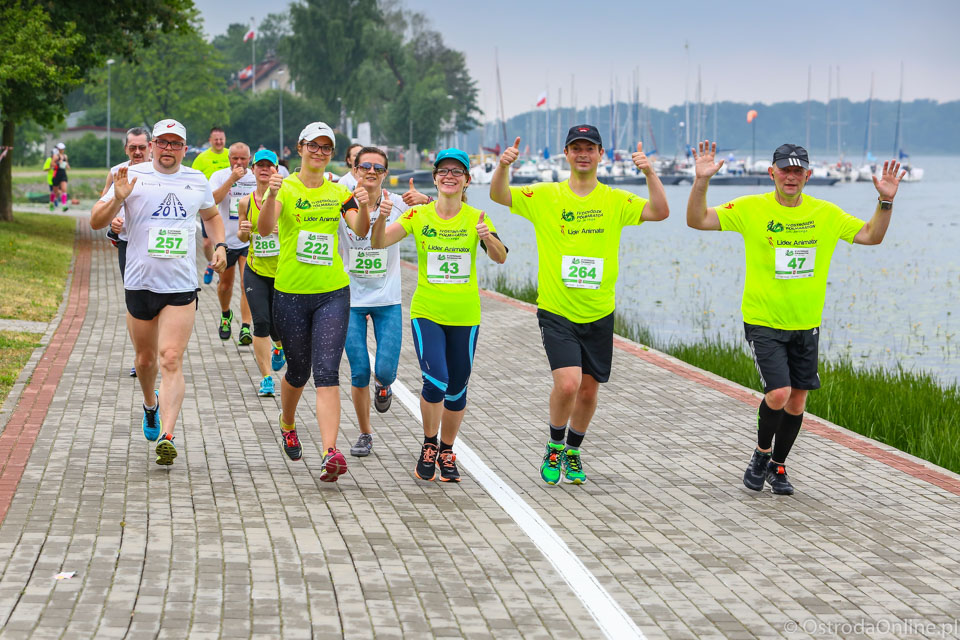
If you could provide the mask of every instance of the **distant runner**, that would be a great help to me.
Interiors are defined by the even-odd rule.
[[[821,387],[817,371],[819,336],[830,262],[838,241],[867,245],[881,244],[890,221],[893,202],[902,174],[898,161],[885,162],[880,180],[872,178],[879,197],[873,216],[866,224],[833,204],[802,193],[811,173],[807,151],[798,145],[784,144],[775,150],[769,173],[776,189],[769,193],[739,197],[717,208],[707,207],[706,198],[710,178],[715,175],[725,161],[715,162],[716,144],[704,140],[695,151],[696,175],[687,206],[687,224],[694,229],[739,232],[744,238],[746,273],[742,303],[745,333],[766,394],[758,407],[756,449],[742,479],[745,486],[756,491],[762,490],[766,480],[775,494],[794,494],[784,463],[800,431],[808,392]]]
[[[616,281],[619,275],[618,252],[623,227],[667,219],[669,208],[663,186],[639,142],[631,160],[645,174],[650,201],[635,194],[599,183],[596,176],[603,149],[600,133],[593,125],[579,125],[569,128],[563,151],[571,169],[569,180],[559,183],[542,183],[521,187],[509,187],[509,168],[519,155],[520,137],[503,153],[491,179],[490,198],[533,222],[539,257],[537,314],[543,345],[552,371],[553,385],[549,402],[549,438],[540,469],[541,477],[547,484],[556,485],[562,475],[567,483],[582,484],[587,480],[582,461],[581,445],[597,406],[599,385],[609,379],[612,362]]]
[[[152,162],[119,169],[109,190],[93,207],[90,223],[95,230],[106,227],[123,206],[128,237],[127,260],[124,279],[128,329],[135,349],[138,378],[143,395],[144,409],[142,427],[145,439],[156,444],[157,465],[171,465],[177,456],[172,434],[184,399],[185,383],[182,368],[183,355],[192,332],[197,302],[196,245],[194,236],[197,214],[210,223],[210,234],[216,245],[213,267],[220,272],[225,267],[226,259],[223,229],[208,181],[200,172],[181,166],[186,150],[186,131],[181,123],[167,118],[156,123],[153,130]],[[158,369],[162,374],[159,391],[154,392]]]
[[[68,203],[68,182],[67,171],[70,167],[65,145],[62,142],[57,144],[55,153],[51,161],[51,166],[55,169],[52,181],[54,193],[58,195],[65,213],[69,208]]]
[[[219,127],[213,127],[210,131],[208,141],[209,147],[195,157],[191,168],[201,171],[208,180],[216,171],[230,167],[229,156],[225,149],[226,140],[224,130]],[[203,220],[201,220],[201,228],[203,240],[203,251],[208,263],[203,276],[203,284],[211,284],[213,275],[212,263],[213,249],[213,244],[207,235]]]
[[[481,314],[476,268],[478,244],[496,264],[506,261],[507,251],[498,237],[492,220],[484,212],[466,204],[466,190],[470,182],[470,160],[466,153],[458,149],[446,149],[437,154],[433,174],[438,193],[438,201],[412,208],[387,228],[388,211],[381,208],[371,233],[371,247],[381,249],[395,245],[408,235],[413,235],[418,256],[418,280],[410,308],[411,326],[423,381],[420,404],[424,436],[415,474],[421,480],[434,481],[438,457],[440,466],[440,481],[460,482],[454,447],[466,407],[467,389],[477,343]]]

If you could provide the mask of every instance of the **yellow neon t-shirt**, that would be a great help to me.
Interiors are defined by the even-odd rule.
[[[325,179],[320,187],[307,188],[296,173],[284,179],[276,198],[282,207],[278,220],[280,247],[275,280],[275,289],[286,293],[309,294],[329,292],[348,286],[350,281],[337,248],[339,219],[344,213],[357,207],[350,189]]]
[[[192,164],[192,168],[201,171],[208,180],[213,173],[219,170],[230,167],[228,150],[224,149],[219,153],[214,152],[211,148],[209,148],[197,155]]]
[[[622,227],[639,224],[647,200],[635,194],[600,183],[585,197],[577,196],[565,181],[560,183],[542,183],[521,187],[511,187],[512,201],[511,212],[523,216],[533,223],[537,241],[539,267],[537,307],[577,323],[593,322],[612,313],[615,308],[615,287],[619,272],[618,257]]]
[[[829,266],[837,243],[841,238],[850,244],[865,223],[833,204],[804,194],[798,207],[784,207],[775,199],[775,192],[738,198],[716,208],[722,230],[739,232],[744,238],[746,272],[742,303],[743,322],[785,330],[807,330],[821,325]]]
[[[403,214],[399,221],[408,234],[412,234],[417,247],[418,279],[410,309],[410,318],[424,318],[443,325],[458,326],[480,325],[481,313],[476,267],[476,259],[479,240],[476,230],[481,211],[464,203],[456,216],[448,220],[441,219],[436,212],[436,201],[425,205],[412,208]],[[486,214],[484,220],[491,232],[496,232],[495,224]]]
[[[253,227],[250,233],[251,238],[247,260],[249,267],[257,274],[264,277],[275,278],[279,256],[262,257],[256,256],[256,248],[258,245],[256,239],[259,234],[257,227],[257,222],[260,210],[256,197],[256,192],[249,194],[249,204],[247,210],[247,217]]]

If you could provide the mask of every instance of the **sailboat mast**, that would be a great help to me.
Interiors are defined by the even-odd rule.
[[[903,63],[901,60],[900,79],[900,85],[897,109],[896,124],[894,139],[894,144],[893,159],[899,159],[900,145],[900,133],[902,108],[903,90]]]
[[[864,156],[865,163],[871,157],[871,141],[873,100],[874,94],[874,73],[871,73],[871,87],[867,110],[867,124],[865,137]]]
[[[497,84],[498,102],[502,136],[503,148],[506,148],[507,141],[505,112],[503,106],[503,95],[501,81],[498,58],[498,51],[495,47],[495,60]]]
[[[828,90],[826,108],[826,127],[825,150],[825,156],[829,156],[830,138],[830,117],[831,95],[833,79],[832,78],[832,66],[828,65]]]
[[[810,145],[810,123],[811,101],[812,77],[812,65],[808,65],[808,86],[805,117],[806,121],[806,128],[805,147],[809,153]]]
[[[841,160],[843,156],[841,133],[841,106],[840,73],[840,68],[837,64],[837,123],[836,121],[837,129],[837,150],[838,156]]]

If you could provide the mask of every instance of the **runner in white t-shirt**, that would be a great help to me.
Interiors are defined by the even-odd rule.
[[[369,235],[359,238],[341,218],[339,229],[339,247],[344,265],[350,277],[350,315],[345,347],[351,370],[351,393],[361,433],[357,442],[351,449],[351,455],[366,456],[372,451],[373,437],[370,421],[370,398],[368,389],[371,371],[367,343],[367,316],[372,320],[377,347],[374,370],[375,382],[374,404],[379,413],[387,412],[392,399],[390,386],[396,378],[402,338],[401,284],[399,243],[378,251],[371,248]],[[407,208],[400,196],[381,189],[388,167],[387,154],[375,147],[362,147],[354,158],[351,174],[353,181],[364,187],[369,195],[371,224],[383,213],[389,223],[395,222]]]
[[[113,167],[109,171],[101,196],[105,195],[113,183],[117,171],[121,168],[146,162],[150,160],[149,145],[151,138],[151,132],[143,127],[133,127],[126,132],[124,150],[129,159]],[[119,267],[122,281],[124,275],[126,260],[127,236],[124,226],[124,210],[121,205],[119,213],[111,222],[110,229],[106,235],[118,250]],[[136,378],[136,366],[130,368],[129,375]]]
[[[124,281],[128,329],[135,349],[137,372],[144,400],[143,432],[148,441],[156,441],[156,464],[171,465],[177,455],[172,435],[184,397],[185,385],[182,369],[183,354],[190,337],[195,316],[198,287],[196,265],[196,218],[198,214],[207,223],[208,234],[216,244],[213,267],[222,272],[227,262],[223,226],[208,182],[202,172],[181,166],[186,150],[186,133],[184,125],[167,118],[155,124],[151,146],[152,162],[119,169],[109,190],[93,207],[90,223],[93,229],[103,229],[124,207],[128,244]],[[163,370],[159,392],[154,391],[158,370]]]
[[[221,340],[227,340],[231,337],[234,315],[230,307],[234,285],[235,275],[239,272],[241,296],[240,305],[242,324],[238,339],[240,345],[250,345],[254,339],[251,331],[252,315],[244,292],[243,275],[250,243],[241,241],[238,236],[239,212],[239,201],[256,189],[256,179],[249,169],[250,151],[248,145],[238,141],[229,147],[230,168],[219,169],[210,176],[210,185],[224,225],[227,248],[227,265],[219,279],[217,293],[221,308],[221,317],[219,321],[218,333]]]

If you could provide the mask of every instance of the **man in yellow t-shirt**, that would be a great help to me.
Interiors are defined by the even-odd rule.
[[[191,167],[202,172],[208,180],[217,171],[230,167],[229,153],[225,149],[226,141],[224,129],[214,126],[210,131],[208,141],[210,146],[195,157]],[[201,219],[202,244],[204,254],[208,261],[203,277],[203,284],[211,284],[214,270],[211,264],[213,259],[214,245],[208,237]]]
[[[831,258],[838,241],[876,246],[884,239],[902,172],[898,161],[885,162],[881,179],[872,179],[880,197],[872,218],[866,223],[848,214],[835,205],[801,193],[811,173],[807,151],[798,145],[784,144],[775,150],[769,173],[776,189],[772,192],[738,198],[716,208],[707,207],[706,196],[710,178],[717,173],[724,161],[715,162],[716,145],[704,140],[694,152],[697,173],[688,201],[687,224],[694,229],[736,231],[744,238],[746,269],[742,308],[746,336],[766,393],[758,409],[757,447],[742,479],[745,486],[759,492],[767,481],[775,494],[789,495],[795,492],[785,470],[785,461],[799,433],[808,392],[821,387],[817,372],[819,332]]]
[[[538,245],[538,320],[554,383],[550,398],[550,437],[540,470],[543,481],[555,485],[562,475],[567,483],[580,484],[586,481],[579,449],[596,408],[599,385],[609,379],[612,358],[615,297],[620,239],[622,227],[666,219],[669,211],[664,188],[639,142],[631,160],[646,178],[650,200],[597,182],[597,167],[604,151],[598,129],[591,125],[576,125],[569,130],[563,150],[572,172],[568,181],[509,188],[509,166],[518,158],[520,138],[503,153],[491,179],[490,198],[533,223]]]

